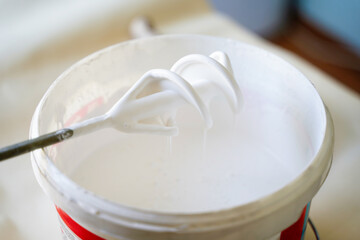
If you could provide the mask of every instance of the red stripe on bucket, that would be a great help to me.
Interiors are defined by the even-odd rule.
[[[280,236],[280,240],[302,240],[305,233],[305,227],[307,222],[308,214],[307,214],[310,207],[310,204],[308,204],[303,210],[301,215],[299,219],[292,225],[283,231],[282,231]]]
[[[56,206],[55,206],[58,213],[60,217],[65,224],[75,235],[81,239],[86,240],[105,240],[105,239],[100,237],[89,231],[84,228],[77,223],[68,215],[61,209]]]
[[[307,221],[309,208],[311,207],[309,203],[303,210],[301,215],[299,219],[292,225],[283,231],[282,231],[280,236],[280,240],[302,240],[305,232],[305,228]],[[73,220],[70,216],[66,214],[63,210],[55,206],[58,213],[60,217],[65,224],[75,235],[81,239],[86,240],[106,240],[98,236],[84,228]]]
[[[88,103],[84,106],[77,112],[73,115],[65,122],[64,127],[67,127],[71,125],[78,120],[80,120],[84,118],[90,111],[100,105],[104,102],[104,98],[102,97],[98,97],[100,98],[97,98]]]

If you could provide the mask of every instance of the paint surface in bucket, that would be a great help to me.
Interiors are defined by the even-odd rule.
[[[214,119],[214,126],[205,133],[202,119],[198,115],[192,108],[188,107],[179,110],[177,114],[177,121],[179,125],[179,136],[172,138],[170,142],[168,137],[134,134],[123,134],[109,130],[102,131],[91,135],[92,140],[99,139],[100,147],[90,150],[88,155],[70,174],[71,178],[80,185],[91,191],[112,201],[129,206],[143,209],[167,212],[201,212],[227,208],[243,204],[257,199],[273,192],[282,187],[297,175],[311,158],[311,151],[302,151],[310,148],[303,133],[291,115],[285,113],[277,106],[270,103],[264,103],[262,108],[253,106],[249,98],[242,112],[235,118],[224,99],[220,97],[211,105],[211,114]],[[106,144],[100,144],[105,138]]]
[[[215,124],[211,129],[205,129],[204,123],[197,112],[187,104],[176,110],[176,117],[179,127],[179,136],[170,138],[145,134],[128,134],[109,130],[93,133],[90,138],[85,136],[83,141],[94,141],[93,148],[76,145],[69,145],[69,150],[87,152],[82,159],[67,172],[75,182],[89,190],[109,200],[128,206],[155,211],[188,213],[212,211],[229,208],[253,201],[273,192],[284,186],[299,174],[306,164],[313,157],[310,144],[304,130],[291,113],[284,102],[278,103],[270,91],[265,95],[247,90],[244,109],[236,116],[227,102],[227,95],[222,95],[219,89],[213,88],[212,98],[209,107]],[[188,79],[199,78],[210,79],[216,77],[209,66],[189,62],[194,65],[194,70],[183,72]]]

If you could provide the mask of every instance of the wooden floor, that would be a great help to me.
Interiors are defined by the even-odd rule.
[[[268,39],[272,42],[297,54],[312,63],[316,66],[329,74],[358,93],[360,93],[360,55],[356,55],[352,50],[319,29],[315,27],[299,17],[294,17],[291,23],[283,33],[278,35],[276,38]]]

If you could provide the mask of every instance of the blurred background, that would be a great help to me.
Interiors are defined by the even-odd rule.
[[[211,4],[218,10],[230,16],[246,28],[278,45],[287,49],[299,55],[333,76],[351,88],[360,93],[360,1],[356,0],[298,0],[294,1],[290,0],[210,0]]]
[[[360,4],[360,0],[88,0],[84,1],[62,0],[0,0],[0,147],[23,140],[27,138],[32,115],[39,101],[50,85],[63,71],[82,58],[100,49],[132,38],[158,34],[187,33],[204,34],[231,38],[261,47],[282,57],[300,69],[314,84],[330,111],[334,120],[336,136],[333,166],[327,180],[313,201],[310,213],[323,239],[360,239],[360,189],[357,185],[360,180],[360,148]],[[0,239],[14,240],[61,239],[54,207],[42,192],[33,175],[28,154],[0,164]],[[315,239],[311,232],[307,231],[306,239]]]
[[[69,55],[76,48],[77,52],[89,53],[102,47],[124,40],[130,37],[126,33],[132,18],[143,14],[150,15],[151,22],[172,21],[184,17],[200,10],[206,4],[201,1],[168,1],[133,1],[97,0],[81,1],[11,0],[0,0],[0,69],[8,68],[31,55],[35,59],[39,59],[41,54],[36,51],[44,49],[44,45],[54,45],[54,41],[58,42],[71,41],[75,41],[71,48],[64,48],[64,56]],[[360,0],[296,0],[208,0],[208,7],[228,16],[250,31],[263,37],[278,45],[296,53],[330,74],[343,83],[356,91],[360,93]],[[47,49],[46,57],[51,59],[51,50]],[[165,16],[171,12],[173,16]],[[184,6],[190,6],[185,11]]]
[[[56,55],[51,47],[55,45],[61,50],[63,56],[67,58],[76,53],[83,56],[101,48],[130,38],[128,33],[131,20],[137,16],[147,15],[156,28],[160,28],[170,22],[180,21],[193,14],[199,15],[209,8],[229,17],[248,30],[274,43],[295,53],[309,61],[360,94],[360,0],[237,0],[179,1],[143,0],[131,1],[121,0],[57,1],[35,0],[0,0],[0,72],[12,67],[27,58],[31,57],[34,63],[44,57],[49,61]]]

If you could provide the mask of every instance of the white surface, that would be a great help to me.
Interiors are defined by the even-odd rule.
[[[175,112],[179,135],[171,139],[152,135],[123,135],[123,130],[93,133],[91,137],[86,136],[89,145],[83,141],[63,143],[57,152],[55,162],[59,162],[59,169],[68,172],[72,179],[89,190],[108,199],[130,206],[164,212],[202,212],[233,207],[259,199],[265,195],[276,191],[300,175],[314,157],[322,144],[326,118],[321,99],[304,76],[291,66],[266,52],[232,41],[216,41],[212,38],[202,39],[187,36],[175,41],[171,37],[159,38],[152,44],[145,40],[114,47],[111,52],[111,60],[105,57],[110,51],[101,52],[99,56],[87,58],[85,64],[62,76],[63,85],[71,89],[75,79],[86,79],[81,85],[85,88],[95,82],[102,86],[102,79],[114,79],[110,77],[102,77],[103,69],[110,69],[117,77],[116,68],[122,69],[121,75],[129,76],[129,82],[119,82],[117,88],[121,90],[139,79],[130,77],[154,66],[162,67],[168,60],[192,51],[202,54],[217,49],[229,53],[234,76],[238,78],[239,87],[233,77],[204,55],[188,55],[178,60],[171,69],[192,84],[195,91],[211,110],[214,125],[208,130],[203,121],[199,121],[199,114],[194,107],[182,102],[178,110],[178,97],[156,99],[161,96],[157,88],[147,84],[142,90],[152,94],[151,98],[141,97],[135,101],[146,101],[147,105],[142,108],[141,102],[134,106],[131,101],[120,102],[124,111],[131,109],[130,119],[136,119],[138,113],[147,117],[166,112],[171,113]],[[50,94],[49,99],[40,119],[47,115],[54,115],[54,109],[50,99],[55,95],[59,97],[59,89],[56,85]],[[143,69],[138,64],[136,69],[131,70],[131,63],[141,60],[145,61]],[[236,117],[237,103],[244,99],[242,111]],[[127,52],[131,52],[126,64],[119,60]],[[79,93],[75,92],[63,98],[77,98]],[[64,113],[73,106],[64,103]],[[295,203],[301,210],[307,202]],[[228,95],[221,92],[221,84],[223,89],[230,89]],[[161,90],[171,90],[168,85],[162,85]],[[131,89],[142,89],[136,82]],[[319,179],[325,169],[317,170]],[[243,96],[235,94],[240,87]],[[124,115],[117,120],[125,120],[129,117]],[[172,75],[157,75],[164,79]],[[323,145],[324,152],[332,150]],[[106,88],[113,89],[115,86],[109,84]],[[92,69],[85,73],[81,68]],[[162,49],[166,54],[156,54]],[[85,162],[81,156],[84,152],[89,152],[84,156]],[[160,55],[155,58],[146,58],[154,55]],[[136,49],[147,49],[145,53]],[[217,82],[216,88],[210,84]],[[190,43],[197,47],[189,48]],[[310,176],[316,179],[317,173]],[[85,95],[83,102],[88,102]],[[303,182],[310,177],[303,177]],[[199,80],[203,83],[200,89]],[[327,162],[329,157],[321,161]],[[60,88],[61,93],[67,92]],[[101,145],[97,139],[102,139]],[[109,96],[99,94],[105,98]],[[151,129],[145,133],[152,133]],[[72,156],[78,156],[75,160]]]
[[[0,147],[27,138],[31,116],[42,95],[53,80],[75,61],[96,50],[128,38],[126,30],[129,19],[136,14],[146,13],[152,19],[159,32],[170,33],[198,33],[233,38],[259,46],[280,55],[300,69],[313,82],[333,116],[336,136],[333,166],[326,182],[313,200],[310,215],[317,227],[323,239],[360,239],[360,189],[358,185],[360,178],[360,112],[360,97],[336,82],[331,78],[303,60],[256,37],[222,17],[209,11],[208,6],[201,1],[174,1],[172,5],[156,0],[151,0],[142,5],[133,3],[125,7],[114,8],[113,12],[106,12],[97,25],[87,22],[75,31],[55,41],[47,42],[46,46],[39,47],[35,50],[23,51],[27,55],[20,64],[4,65],[4,52],[0,52],[1,57],[0,78]],[[0,239],[18,240],[45,239],[61,240],[61,238],[54,207],[42,192],[33,175],[28,154],[0,164]],[[33,34],[29,30],[28,35],[6,38],[19,48],[12,48],[16,55],[21,55],[22,43]],[[34,28],[34,33],[38,30],[36,25],[23,24],[21,28]],[[9,43],[2,39],[0,43],[2,47]],[[309,230],[306,239],[314,239]],[[34,53],[28,56],[29,51]]]

